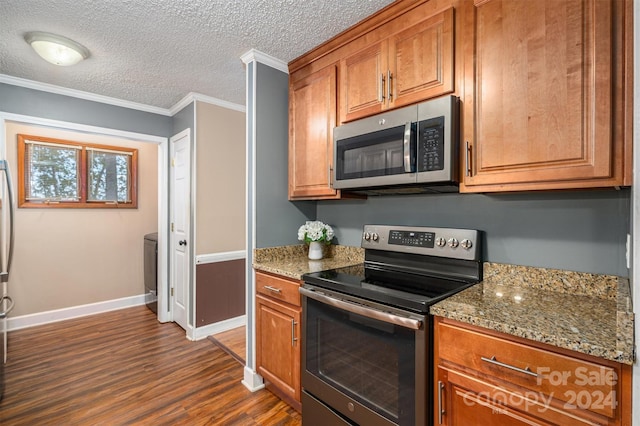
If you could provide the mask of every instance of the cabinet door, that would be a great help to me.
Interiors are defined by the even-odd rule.
[[[330,184],[330,171],[333,159],[333,129],[336,124],[336,66],[330,66],[297,81],[293,81],[290,85],[289,138],[289,199],[310,199],[339,198],[340,193],[332,188]]]
[[[392,36],[389,40],[389,67],[391,71],[390,90],[388,98],[390,107],[397,107],[411,104],[448,93],[454,91],[454,9],[450,8]]]
[[[378,43],[342,59],[340,63],[340,113],[341,123],[372,115],[387,109],[412,104],[454,91],[454,9],[450,8],[427,18],[405,29],[393,21],[388,27],[391,30],[403,29]]]
[[[293,309],[258,295],[256,299],[256,359],[258,373],[284,393],[300,403],[300,309]]]
[[[372,115],[381,111],[385,106],[387,98],[387,80],[388,76],[387,53],[387,45],[386,41],[374,45],[341,60],[340,65],[340,86],[341,100],[340,104],[341,122],[345,122]]]
[[[500,191],[518,189],[547,189],[598,186],[593,180],[609,180],[614,177],[613,118],[612,1],[568,0],[564,1],[550,0],[522,1],[513,0],[475,0],[465,39],[474,43],[465,49],[465,82],[464,135],[467,168],[462,191]]]
[[[460,385],[453,379],[448,379],[445,370],[439,368],[437,385],[440,399],[434,407],[435,418],[434,425],[463,426],[471,425],[480,426],[498,426],[551,425],[541,420],[507,406],[490,400],[485,397],[490,394],[489,388],[472,390]],[[505,391],[503,400],[508,401],[510,395]],[[440,416],[437,410],[443,410]]]
[[[434,329],[434,370],[436,374],[433,397],[435,424],[461,425],[472,424],[488,425],[551,424],[567,426],[583,426],[587,424],[610,425],[630,425],[629,400],[624,396],[630,394],[629,369],[614,362],[594,359],[587,360],[581,355],[564,350],[557,352],[548,347],[519,338],[446,319],[436,318]],[[483,420],[479,423],[468,422],[475,417]],[[498,354],[488,358],[486,352]]]

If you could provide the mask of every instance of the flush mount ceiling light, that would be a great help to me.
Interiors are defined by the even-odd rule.
[[[76,64],[89,56],[89,50],[78,43],[68,38],[53,34],[44,32],[27,32],[24,36],[26,42],[30,44],[37,54],[50,63],[61,66],[68,66]]]

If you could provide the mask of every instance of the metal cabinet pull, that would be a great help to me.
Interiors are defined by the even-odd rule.
[[[267,285],[265,285],[264,288],[274,293],[280,294],[281,293],[281,289],[277,288]]]
[[[465,162],[466,176],[470,177],[471,175],[471,149],[472,149],[471,145],[469,141],[466,141],[466,149]]]
[[[389,102],[391,101],[392,97],[392,90],[391,85],[392,87],[392,74],[390,70],[388,70],[387,73],[387,98]]]
[[[482,361],[492,364],[515,371],[523,373],[537,378],[538,374],[532,371],[528,366],[523,369],[504,363],[497,361],[495,356],[493,356],[489,359],[484,357],[480,357]]]
[[[295,336],[295,327],[298,323],[294,320],[292,318],[291,323],[291,334],[292,338],[291,343],[293,348],[295,346],[295,342],[298,340]]]
[[[379,102],[383,102],[385,100],[384,93],[385,78],[384,74],[381,74],[381,77],[379,81],[380,85],[379,86],[379,93],[378,100]]]
[[[444,389],[445,385],[442,381],[438,381],[438,420],[439,424],[443,424],[443,416],[445,413],[445,411],[443,407],[443,402],[442,393]]]

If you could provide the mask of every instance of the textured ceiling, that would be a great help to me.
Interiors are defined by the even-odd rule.
[[[239,56],[253,48],[286,62],[297,57],[388,4],[390,0],[84,0],[0,0],[0,74],[12,76],[162,108],[170,108],[189,93],[194,92],[241,105],[245,104],[245,70]],[[87,47],[92,55],[74,67],[57,67],[39,58],[22,37],[27,31],[45,31],[68,37]]]

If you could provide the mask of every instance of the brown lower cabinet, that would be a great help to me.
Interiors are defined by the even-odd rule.
[[[298,290],[300,282],[275,275],[260,272],[256,272],[256,359],[257,371],[263,378],[268,389],[300,412],[301,406],[300,361],[301,351],[301,327],[300,323],[301,315],[300,297]]]
[[[631,370],[630,366],[539,343],[447,319],[437,317],[435,322],[434,345],[435,354],[434,407],[434,425],[631,425]]]

